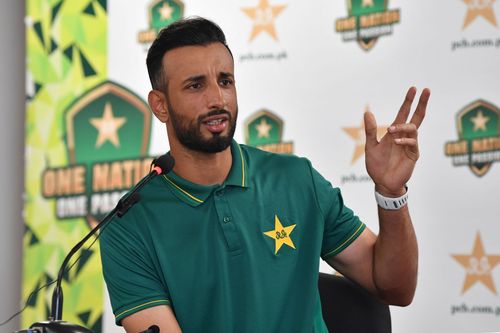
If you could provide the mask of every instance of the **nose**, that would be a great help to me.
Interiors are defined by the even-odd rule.
[[[208,108],[212,110],[213,109],[222,109],[225,107],[226,101],[225,103],[225,98],[223,90],[218,83],[215,83],[210,85],[209,89],[207,89],[207,98]]]

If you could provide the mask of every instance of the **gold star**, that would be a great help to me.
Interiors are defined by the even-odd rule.
[[[485,117],[482,112],[483,111],[479,111],[475,114],[477,115],[469,120],[474,123],[474,127],[473,131],[475,132],[479,130],[480,129],[484,131],[487,131],[486,124],[490,119],[490,117]]]
[[[452,257],[464,267],[466,271],[466,276],[463,287],[462,294],[466,292],[470,288],[477,282],[481,282],[496,295],[496,289],[493,281],[491,272],[495,266],[500,263],[500,255],[486,255],[484,250],[482,240],[478,231],[471,255],[452,255]]]
[[[373,7],[374,5],[374,4],[373,0],[363,0],[362,3],[362,5],[360,6],[365,7]]]
[[[118,130],[126,121],[126,117],[114,117],[111,104],[108,102],[105,106],[103,116],[102,118],[91,118],[90,123],[97,129],[99,133],[96,142],[96,148],[98,148],[107,141],[110,141],[115,147],[119,147],[120,145],[118,134]]]
[[[259,4],[255,7],[249,8],[242,8],[242,11],[250,18],[254,21],[253,27],[249,41],[251,41],[262,32],[266,32],[276,41],[278,41],[276,31],[274,25],[274,20],[286,7],[286,5],[282,5],[270,6],[267,0],[259,0]]]
[[[495,16],[494,11],[492,6],[495,0],[463,0],[468,8],[465,19],[464,20],[464,24],[462,29],[464,29],[475,20],[478,16],[482,16],[484,18],[494,26],[496,27],[497,25]]]
[[[341,129],[348,134],[356,143],[351,162],[351,166],[364,154],[366,139],[365,132],[364,123],[363,120],[360,127],[345,127]],[[377,139],[380,140],[384,136],[387,131],[387,126],[377,126]],[[368,112],[368,107],[366,109]]]
[[[295,250],[295,247],[290,235],[297,224],[295,224],[285,227],[283,227],[277,215],[275,215],[275,229],[264,233],[267,236],[275,240],[275,253],[276,255],[284,243]]]
[[[171,19],[173,11],[174,11],[172,7],[171,7],[165,2],[164,2],[162,7],[158,10],[161,16],[162,21],[163,20],[167,20]]]
[[[258,124],[254,127],[257,129],[258,133],[258,137],[261,138],[266,137],[264,138],[269,138],[269,133],[272,128],[272,126],[268,124],[265,118],[262,118],[259,124]]]

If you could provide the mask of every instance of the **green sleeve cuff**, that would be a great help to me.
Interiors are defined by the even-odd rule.
[[[166,299],[162,299],[158,300],[154,300],[143,303],[138,305],[132,306],[127,309],[123,310],[119,313],[115,315],[115,323],[120,326],[121,326],[121,321],[122,319],[135,313],[148,308],[160,305],[170,305],[170,301]]]
[[[332,250],[328,251],[324,254],[322,256],[323,260],[326,260],[336,255],[341,252],[351,244],[362,232],[365,228],[366,226],[364,223],[360,222],[360,224],[356,230],[339,245],[335,248]]]

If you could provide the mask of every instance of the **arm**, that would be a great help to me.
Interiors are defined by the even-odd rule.
[[[329,264],[370,291],[386,303],[398,305],[407,305],[411,303],[415,291],[417,278],[418,252],[416,238],[407,206],[403,206],[401,209],[393,211],[378,208],[379,224],[379,236],[367,229],[344,251],[328,260]],[[405,193],[405,185],[410,178],[419,155],[417,136],[417,131],[424,118],[427,104],[430,94],[429,89],[424,89],[421,95],[416,109],[409,123],[406,123],[410,112],[411,105],[416,93],[416,88],[410,88],[393,124],[389,127],[388,132],[379,142],[376,136],[376,122],[374,116],[368,111],[365,116],[366,143],[365,147],[367,171],[375,183],[375,190],[387,197],[398,197]]]
[[[133,314],[124,318],[121,322],[127,333],[135,333],[143,331],[150,327],[152,325],[157,325],[160,329],[160,333],[180,333],[181,330],[170,306],[162,305],[161,306],[151,307]]]
[[[328,260],[329,264],[344,275],[355,281],[384,302],[393,305],[405,306],[411,303],[416,287],[418,254],[416,238],[406,206],[399,211],[392,212],[379,209],[380,231],[378,237],[367,227],[353,243],[342,252]]]
[[[147,239],[147,234],[138,229],[142,224],[136,223],[136,219],[146,220],[141,212],[142,207],[139,203],[125,216],[118,221],[112,220],[100,233],[100,247],[103,273],[117,325],[122,325],[128,333],[136,333],[146,330],[153,325],[159,326],[162,333],[181,332],[173,311],[170,305],[171,303],[168,287],[163,281],[161,274],[156,269],[159,265],[155,258],[149,254],[148,247],[153,243]]]

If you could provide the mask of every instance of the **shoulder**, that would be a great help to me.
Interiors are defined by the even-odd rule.
[[[164,198],[167,196],[171,196],[171,193],[165,185],[165,181],[161,177],[163,176],[157,176],[141,188],[138,194],[138,199],[122,216],[114,215],[101,232],[100,239],[101,243],[105,243],[112,242],[118,235],[118,239],[137,239],[143,234],[146,228],[145,220],[147,220],[147,211],[150,210],[150,206],[159,201],[165,202]],[[130,191],[124,195],[121,200],[123,200],[132,193]]]
[[[262,171],[274,173],[292,172],[293,173],[297,172],[301,174],[305,172],[310,174],[311,166],[310,161],[306,158],[288,154],[280,154],[264,151],[260,149],[246,145],[240,144],[241,149],[250,170],[257,172]]]

